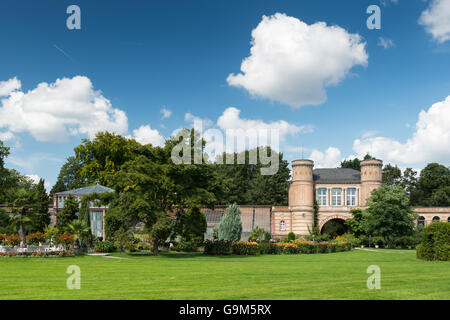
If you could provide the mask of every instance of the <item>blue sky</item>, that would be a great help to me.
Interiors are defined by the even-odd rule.
[[[138,137],[133,131],[147,125],[147,139],[168,138],[175,129],[190,125],[186,113],[210,121],[214,128],[230,106],[239,110],[239,124],[269,124],[283,120],[289,127],[280,146],[287,159],[291,160],[303,157],[299,147],[304,146],[303,156],[313,158],[319,166],[332,166],[344,158],[361,155],[369,151],[376,156],[402,167],[422,168],[426,163],[436,161],[450,165],[450,97],[450,49],[450,0],[424,1],[420,0],[276,1],[247,0],[243,1],[46,1],[3,0],[0,4],[0,16],[2,47],[0,51],[0,87],[15,77],[22,84],[14,90],[26,94],[42,83],[53,83],[58,79],[73,79],[78,75],[89,81],[101,101],[110,101],[110,110],[117,109],[125,114],[127,119],[114,127],[123,134]],[[259,88],[260,80],[252,85],[260,90],[257,94],[244,85],[230,85],[229,75],[241,73],[241,62],[250,55],[252,31],[260,25],[264,14],[272,24],[260,28],[262,36],[256,40],[261,44],[268,37],[280,38],[276,26],[290,21],[294,27],[286,41],[295,39],[298,26],[303,23],[309,26],[321,21],[328,25],[320,32],[327,33],[332,26],[339,26],[343,36],[358,34],[366,56],[365,63],[352,62],[335,84],[325,85],[326,101],[312,105],[300,105],[306,100],[298,93],[290,104],[273,97],[280,88]],[[46,97],[31,97],[20,105],[4,101],[11,98],[6,93],[0,105],[0,135],[13,150],[6,165],[24,173],[45,178],[52,185],[66,157],[73,155],[73,148],[94,129],[91,123],[89,128],[80,129],[76,121],[68,120],[73,114],[65,116],[60,128],[54,131],[30,123],[36,110],[41,110]],[[254,58],[267,64],[254,64],[255,68],[274,70],[274,76],[281,85],[291,84],[296,92],[326,71],[320,64],[306,72],[301,61],[297,71],[289,73],[292,81],[283,79],[283,60],[270,50]],[[313,39],[302,43],[301,49],[284,53],[295,60],[302,50],[323,57],[324,61],[347,61],[356,48],[347,48],[338,55],[332,47],[315,53],[317,42]],[[69,30],[66,26],[66,8],[75,3],[81,8],[81,30]],[[381,8],[381,30],[368,30],[366,8],[375,3]],[[28,120],[11,117],[11,109],[21,105]],[[75,80],[66,85],[88,89],[89,82]],[[55,106],[61,110],[73,107],[56,99]],[[161,112],[163,108],[171,111],[170,116],[163,119]],[[381,37],[389,44],[386,48],[381,45]],[[427,9],[427,19],[419,20]],[[271,15],[283,13],[276,19]]]

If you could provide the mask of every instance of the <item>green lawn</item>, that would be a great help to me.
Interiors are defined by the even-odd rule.
[[[427,262],[416,259],[414,250],[381,250],[377,252],[354,250],[342,253],[307,255],[269,255],[249,257],[236,256],[224,257],[211,257],[198,254],[168,254],[157,256],[132,256],[125,254],[114,254],[128,259],[117,259],[87,256],[71,258],[0,258],[0,299],[450,299],[450,262]],[[66,268],[70,265],[78,265],[81,269],[81,290],[67,290],[66,285]],[[366,272],[368,265],[378,265],[381,269],[381,290],[368,290],[365,282],[369,276]]]

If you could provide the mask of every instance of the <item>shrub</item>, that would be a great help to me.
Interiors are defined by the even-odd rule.
[[[288,236],[287,237],[287,241],[294,241],[295,239],[295,234],[293,232],[289,232]]]
[[[260,254],[281,254],[282,252],[282,247],[279,246],[274,243],[262,243],[260,244],[259,245],[259,250]]]
[[[293,243],[285,243],[284,245],[283,243],[283,248],[282,253],[287,254],[296,254],[300,253],[298,245]]]
[[[39,245],[39,243],[41,243],[45,242],[45,238],[46,239],[44,234],[40,232],[38,232],[34,233],[28,234],[27,238],[27,242],[30,244],[35,245]]]
[[[357,247],[361,245],[361,241],[354,236],[353,234],[347,233],[346,234],[336,237],[337,238],[333,241],[339,243],[348,243],[352,245],[350,246]]]
[[[0,245],[2,245],[6,243],[6,236],[7,238],[6,234],[1,234],[0,232]]]
[[[238,255],[255,255],[259,253],[259,248],[258,243],[254,242],[242,241],[238,241],[240,242],[233,242],[232,245],[232,253]]]
[[[385,246],[385,242],[383,238],[378,236],[374,237],[372,241],[373,243],[373,245],[377,245],[381,248],[383,248]]]
[[[176,249],[177,251],[188,252],[193,252],[197,249],[197,245],[192,242],[188,241],[181,241],[176,245]]]
[[[264,229],[257,227],[254,229],[253,229],[251,234],[249,238],[248,239],[249,242],[259,242],[263,240],[265,233]]]
[[[269,232],[265,232],[264,235],[264,242],[268,242],[270,241],[272,237],[270,233]]]
[[[361,235],[359,239],[360,241],[360,245],[368,246],[369,244],[369,238],[366,236],[362,235],[362,237]]]
[[[450,223],[446,222],[435,222],[423,228],[422,239],[421,243],[417,246],[417,256],[419,259],[430,260],[450,261]]]
[[[21,241],[21,237],[18,235],[9,235],[11,236],[7,236],[6,239],[7,244],[11,247],[17,246]]]
[[[67,246],[74,243],[74,239],[72,235],[60,234],[58,234],[55,238],[54,240],[55,244],[61,244],[65,246]]]
[[[204,253],[210,255],[230,255],[232,251],[232,242],[228,240],[206,240],[204,243]]]
[[[94,247],[96,252],[100,252],[107,253],[112,252],[116,250],[116,248],[113,242],[111,241],[105,240],[107,241],[99,241],[95,242]]]

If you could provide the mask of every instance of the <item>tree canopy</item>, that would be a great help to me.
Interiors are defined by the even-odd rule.
[[[414,222],[417,218],[411,207],[407,193],[400,187],[394,187],[387,185],[382,185],[381,187],[373,190],[370,197],[367,202],[367,231],[369,235],[380,236],[384,238],[390,244],[395,237],[411,235],[414,229],[415,224]]]

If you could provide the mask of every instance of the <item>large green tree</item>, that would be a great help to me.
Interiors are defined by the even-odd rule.
[[[375,158],[368,154],[366,154],[363,159],[363,160],[356,158],[349,160],[345,160],[341,162],[341,168],[345,168],[352,169],[359,171],[361,171],[361,167],[360,165],[361,161],[366,160],[371,160]]]
[[[33,199],[32,213],[31,216],[32,230],[37,231],[44,232],[45,228],[50,224],[49,202],[49,198],[45,188],[45,181],[41,178],[35,188]]]
[[[198,206],[194,206],[188,210],[185,217],[181,234],[180,234],[183,240],[191,242],[199,246],[204,240],[204,235],[206,231],[207,227],[207,222],[205,216]]]
[[[356,237],[359,237],[367,234],[367,213],[360,209],[354,209],[349,212],[351,213],[353,217],[352,218],[345,221],[345,224],[350,228],[350,232]]]
[[[33,194],[32,190],[21,188],[14,193],[13,200],[8,204],[11,208],[11,212],[12,216],[10,220],[10,223],[13,227],[15,231],[19,233],[19,235],[24,236],[28,233],[27,232],[31,226],[31,222],[30,215],[32,206]]]
[[[153,243],[154,254],[159,254],[159,248],[170,235],[172,233],[174,221],[165,213],[160,213],[157,218],[157,222],[152,225],[149,235]]]
[[[242,205],[288,205],[288,194],[290,175],[289,163],[283,159],[283,153],[279,154],[267,147],[262,149],[258,148],[247,150],[239,154],[222,154],[222,162],[225,163],[226,157],[234,159],[234,164],[224,164],[215,165],[215,169],[218,181],[222,186],[221,192],[217,194],[218,201],[222,204],[238,203]],[[279,166],[277,172],[272,175],[262,175],[261,169],[268,166],[261,163],[260,151],[266,152],[270,158],[272,151],[278,158]],[[256,153],[256,163],[250,163],[250,153]],[[245,163],[241,164],[237,161],[238,157],[245,159]]]
[[[396,166],[390,165],[392,164],[389,164],[385,165],[382,171],[382,182],[385,184],[392,186],[396,186],[401,184],[402,178],[402,173],[400,169]]]
[[[74,196],[70,195],[66,198],[62,211],[58,214],[57,219],[57,226],[61,233],[62,232],[68,232],[69,230],[69,226],[73,221],[77,219],[77,214],[79,210],[79,204],[77,200]]]
[[[411,235],[413,232],[417,215],[414,213],[410,204],[408,195],[400,186],[394,187],[387,185],[382,185],[381,187],[373,190],[370,197],[367,202],[367,230],[369,235],[378,236],[383,237],[388,244],[391,244],[393,239],[397,237]]]
[[[81,167],[80,176],[89,184],[97,182],[103,185],[108,185],[107,176],[113,174],[118,171],[122,165],[128,161],[135,159],[138,154],[145,154],[145,147],[134,140],[122,136],[107,132],[99,132],[94,139],[83,139],[82,143],[74,149],[76,160],[81,163]]]
[[[448,187],[450,187],[450,169],[443,165],[436,163],[430,163],[421,171],[417,186],[416,195],[414,199],[414,205],[429,206],[450,206],[450,201],[448,201]]]
[[[57,181],[53,187],[50,192],[50,196],[56,193],[70,190],[83,187],[87,184],[87,179],[82,177],[81,173],[83,166],[83,162],[79,159],[73,156],[70,156],[60,170]]]

